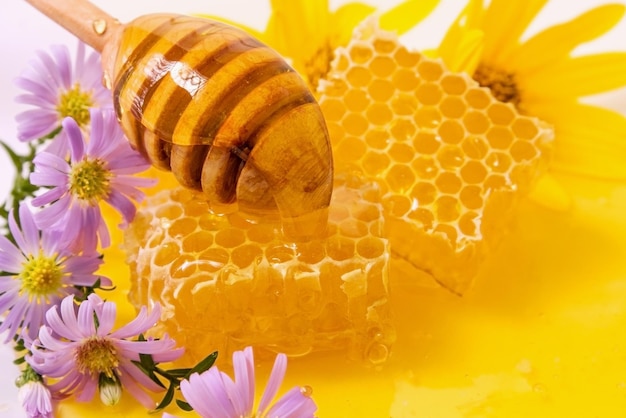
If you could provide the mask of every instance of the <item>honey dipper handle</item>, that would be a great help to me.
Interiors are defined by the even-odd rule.
[[[110,33],[121,24],[117,20],[87,0],[25,0],[31,5],[99,52],[102,52]]]

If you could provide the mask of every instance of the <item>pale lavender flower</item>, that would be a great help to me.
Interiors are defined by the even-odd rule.
[[[18,138],[24,142],[46,136],[58,128],[65,117],[73,117],[81,127],[86,126],[89,121],[89,107],[113,108],[111,94],[102,84],[103,73],[101,68],[99,54],[93,52],[86,56],[85,44],[79,43],[73,66],[68,48],[63,45],[50,46],[50,53],[39,51],[28,67],[15,81],[16,85],[27,92],[16,97],[17,102],[35,107],[19,113],[16,117],[18,125]]]
[[[251,347],[247,347],[242,351],[233,352],[234,380],[214,366],[201,374],[195,373],[190,376],[189,380],[183,380],[179,386],[185,399],[202,418],[236,418],[243,417],[300,418],[313,417],[317,407],[315,403],[310,396],[310,387],[294,387],[285,394],[275,403],[270,405],[276,395],[285,375],[287,364],[287,356],[281,353],[277,355],[268,383],[256,410],[254,408],[255,386],[255,377],[253,351]]]
[[[53,416],[52,409],[52,403],[51,394],[48,388],[40,381],[29,381],[21,386],[18,391],[18,399],[29,418],[50,418]]]
[[[87,142],[75,121],[69,117],[62,121],[63,128],[68,137],[70,159],[69,163],[57,155],[46,152],[39,153],[34,160],[35,170],[29,178],[34,185],[52,188],[34,199],[32,203],[36,206],[48,205],[35,215],[35,220],[40,228],[64,229],[64,239],[72,241],[74,250],[87,252],[95,250],[99,238],[102,247],[110,246],[110,238],[100,210],[100,202],[106,202],[115,208],[123,217],[125,225],[135,217],[136,208],[132,200],[141,201],[145,195],[137,187],[147,187],[154,184],[155,180],[132,176],[150,167],[149,163],[128,144],[117,122],[114,111],[91,109],[91,121],[90,140]]]
[[[117,382],[147,408],[153,408],[157,405],[144,390],[157,392],[163,390],[136,366],[132,361],[140,361],[140,354],[151,355],[156,363],[174,361],[182,355],[183,349],[175,349],[175,342],[167,336],[160,340],[137,341],[127,339],[143,333],[154,325],[160,316],[160,307],[157,303],[149,314],[144,306],[135,319],[117,330],[113,331],[116,315],[116,305],[112,302],[105,302],[97,294],[92,294],[76,308],[73,297],[69,296],[62,301],[60,308],[56,306],[48,311],[46,315],[48,325],[41,328],[38,339],[33,342],[30,348],[32,354],[26,358],[31,367],[38,373],[46,377],[56,379],[49,387],[54,396],[63,397],[74,394],[78,401],[88,401],[92,399],[99,388],[99,383],[102,379]]]
[[[6,342],[17,334],[28,336],[32,340],[37,336],[40,326],[44,323],[45,313],[50,307],[59,303],[66,295],[78,293],[74,286],[93,286],[98,279],[107,287],[112,282],[107,278],[93,275],[102,263],[98,254],[84,255],[74,255],[60,238],[62,232],[51,230],[40,231],[36,226],[32,214],[26,205],[22,204],[19,208],[20,229],[12,211],[8,217],[9,229],[15,241],[15,244],[3,236],[0,236],[0,308],[0,315],[7,313],[0,327],[0,333],[8,330]]]

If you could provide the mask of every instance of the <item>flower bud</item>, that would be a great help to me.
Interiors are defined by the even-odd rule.
[[[108,406],[112,406],[116,405],[119,401],[122,393],[122,389],[121,385],[118,380],[114,378],[110,378],[102,374],[101,375],[99,381],[99,392],[102,403]]]

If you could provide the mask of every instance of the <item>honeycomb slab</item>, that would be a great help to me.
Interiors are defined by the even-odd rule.
[[[390,318],[387,286],[389,250],[384,231],[379,189],[375,185],[344,177],[336,181],[327,229],[322,238],[306,242],[289,242],[282,237],[280,221],[270,218],[249,220],[239,212],[228,215],[213,215],[202,195],[183,189],[164,190],[147,200],[125,234],[125,246],[131,271],[130,301],[137,306],[158,301],[164,308],[161,321],[154,330],[156,336],[166,332],[186,348],[185,362],[194,363],[213,350],[218,350],[222,358],[229,358],[231,352],[249,345],[297,356],[320,350],[345,350],[348,358],[378,364],[385,361],[395,337]]]
[[[336,171],[358,173],[381,187],[387,237],[391,244],[392,263],[400,271],[424,271],[454,293],[462,294],[469,288],[483,258],[502,236],[517,201],[526,192],[546,161],[553,131],[537,119],[520,115],[513,106],[497,101],[488,89],[482,88],[466,74],[449,72],[442,63],[402,46],[395,35],[378,29],[372,21],[360,28],[347,46],[338,49],[327,79],[320,82],[318,94],[332,140]]]

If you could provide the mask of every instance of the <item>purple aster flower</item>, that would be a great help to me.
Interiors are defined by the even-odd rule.
[[[74,286],[93,286],[98,278],[94,273],[103,262],[97,254],[85,255],[74,255],[60,238],[62,232],[51,230],[40,231],[36,226],[32,214],[26,205],[22,204],[19,209],[20,228],[11,211],[9,218],[9,229],[16,243],[0,235],[0,314],[7,313],[0,327],[0,333],[8,330],[6,342],[19,332],[32,340],[37,336],[40,326],[44,323],[45,313],[52,306],[57,305],[65,296],[79,292]],[[102,285],[110,285],[111,281],[107,278],[100,277]]]
[[[28,417],[31,418],[50,418],[53,416],[52,411],[52,403],[51,394],[48,388],[40,381],[28,381],[18,389],[18,398]]]
[[[48,325],[41,328],[38,339],[34,341],[30,348],[32,354],[26,358],[31,367],[40,374],[56,380],[49,387],[54,396],[63,397],[75,394],[77,401],[88,401],[93,398],[102,381],[119,383],[147,408],[153,408],[157,405],[144,390],[157,391],[163,390],[136,366],[132,361],[140,361],[140,354],[151,355],[156,363],[173,361],[182,355],[183,349],[176,349],[174,341],[166,336],[159,340],[137,341],[127,339],[143,333],[155,324],[160,317],[160,306],[156,304],[149,315],[144,306],[135,319],[117,330],[112,332],[116,317],[116,305],[112,302],[104,302],[97,294],[92,294],[77,307],[72,296],[67,297],[61,302],[60,309],[56,306],[49,310],[46,315]]]
[[[201,374],[195,373],[190,376],[189,380],[183,380],[179,386],[186,400],[201,417],[207,418],[269,417],[274,418],[300,418],[313,417],[317,407],[315,403],[310,396],[310,387],[294,387],[281,397],[277,402],[270,406],[283,380],[287,365],[287,356],[281,353],[277,355],[268,383],[259,403],[258,408],[254,411],[255,384],[253,351],[251,347],[247,347],[242,351],[233,352],[234,380],[214,366]]]
[[[85,45],[79,42],[75,61],[73,66],[68,48],[63,45],[50,46],[50,54],[40,51],[20,77],[15,80],[16,85],[27,92],[16,97],[15,101],[35,107],[19,113],[16,117],[18,125],[18,138],[24,142],[46,136],[59,127],[62,120],[66,117],[73,117],[79,126],[86,126],[89,121],[89,107],[113,108],[111,94],[102,84],[103,74],[98,53],[93,52],[86,56]]]
[[[118,124],[113,110],[103,110],[91,109],[91,120],[90,141],[86,141],[76,122],[70,118],[63,119],[62,126],[68,138],[70,159],[69,163],[57,155],[46,152],[39,153],[34,160],[35,170],[29,178],[34,185],[52,187],[48,191],[33,199],[33,205],[38,206],[50,204],[34,216],[39,228],[64,229],[64,239],[72,241],[74,250],[89,252],[95,250],[99,238],[102,247],[107,247],[110,243],[110,237],[100,211],[100,202],[105,201],[116,209],[123,217],[126,224],[134,219],[136,208],[132,200],[141,201],[145,195],[137,188],[152,186],[156,181],[152,179],[140,178],[132,175],[148,168],[150,164],[128,144]]]

